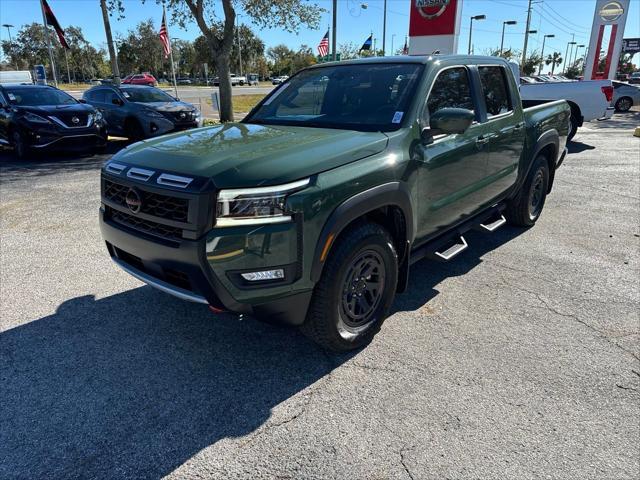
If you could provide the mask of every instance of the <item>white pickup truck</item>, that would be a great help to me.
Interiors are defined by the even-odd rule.
[[[556,100],[566,100],[571,108],[571,123],[568,139],[571,140],[580,126],[585,122],[596,120],[605,120],[611,118],[614,112],[614,108],[611,104],[614,92],[612,80],[592,80],[589,81],[545,82],[536,83],[520,84],[520,90],[523,106],[527,107]],[[516,64],[510,63],[517,80],[519,81],[519,69]]]

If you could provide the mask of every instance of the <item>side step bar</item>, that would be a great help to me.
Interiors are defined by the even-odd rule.
[[[448,261],[452,259],[461,253],[469,247],[466,241],[463,236],[460,236],[458,242],[452,245],[443,252],[437,251],[434,252],[434,255],[443,260]]]
[[[500,217],[492,222],[487,224],[488,223],[478,223],[480,228],[489,232],[493,232],[499,228],[506,224],[506,220],[504,216],[500,214]]]
[[[426,257],[438,261],[448,261],[456,257],[468,248],[468,244],[462,234],[472,229],[491,233],[508,223],[502,213],[505,204],[498,204],[489,210],[471,218],[460,224],[450,231],[423,244],[412,250],[409,260],[409,264],[413,264]]]

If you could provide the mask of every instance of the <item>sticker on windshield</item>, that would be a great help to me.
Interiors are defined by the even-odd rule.
[[[130,94],[128,92],[124,91],[122,92],[125,97],[126,98],[130,98]]]
[[[16,99],[15,95],[12,93],[8,93],[8,97],[11,101],[15,101]]]
[[[392,121],[393,124],[397,124],[400,123],[403,117],[403,113],[405,112],[397,111],[394,115]]]
[[[286,84],[281,84],[281,85],[278,90],[275,91],[264,103],[264,105],[268,105],[276,98],[291,84],[287,83],[284,83]]]

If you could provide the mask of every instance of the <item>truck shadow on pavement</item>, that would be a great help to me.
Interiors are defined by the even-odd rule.
[[[483,255],[514,239],[528,230],[528,229],[505,226],[492,233],[469,231],[464,235],[469,245],[468,249],[455,258],[448,262],[439,262],[426,259],[420,261],[411,266],[409,282],[409,287],[406,292],[396,297],[393,308],[393,312],[414,311],[423,307],[440,293],[435,287],[449,277],[463,276],[481,263]]]
[[[0,334],[0,419],[0,478],[158,478],[170,473],[200,451],[223,438],[243,436],[255,431],[269,419],[273,408],[325,376],[353,355],[329,356],[293,329],[276,327],[248,319],[241,321],[230,315],[214,316],[203,306],[177,301],[148,287],[142,287],[97,300],[90,296],[82,296],[63,303],[55,313]],[[286,418],[299,414],[298,405],[292,401],[293,412],[279,411]]]

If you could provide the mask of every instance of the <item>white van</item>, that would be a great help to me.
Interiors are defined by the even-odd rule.
[[[22,84],[26,83],[29,84],[33,84],[33,79],[30,71],[0,71],[0,84]]]

